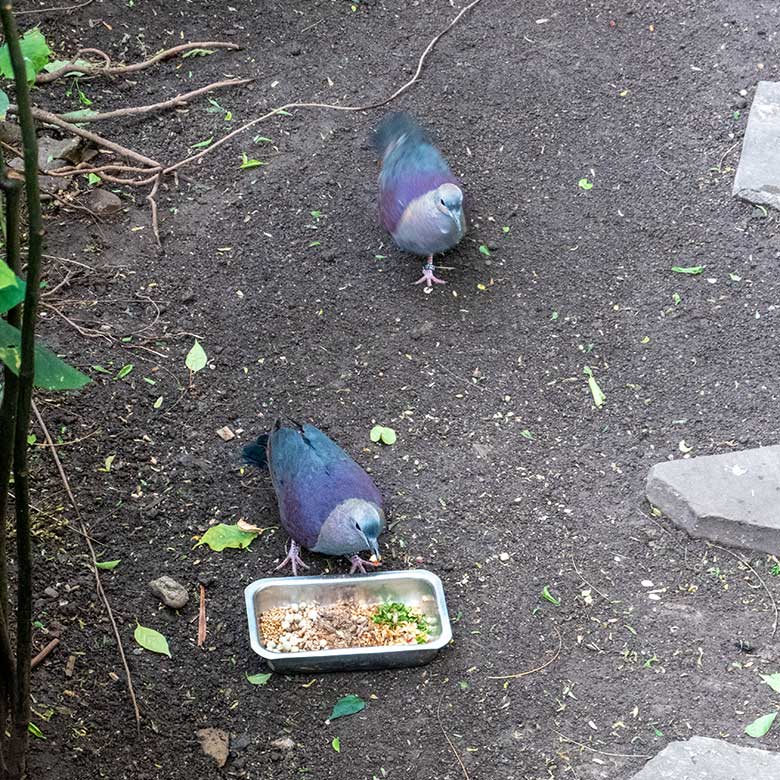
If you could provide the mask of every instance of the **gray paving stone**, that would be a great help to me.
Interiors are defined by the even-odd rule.
[[[749,548],[772,554],[780,553],[780,446],[769,446],[718,455],[676,460],[659,463],[651,469],[647,479],[646,494],[651,504],[659,508],[676,524],[695,537],[703,537],[715,542]]]
[[[742,747],[720,740],[702,737],[693,737],[689,740],[670,743],[637,774],[630,780],[769,780],[780,777],[780,754],[750,747]]]
[[[733,195],[756,204],[766,205],[780,209],[780,82],[760,81],[751,107],[740,159],[733,187]]]

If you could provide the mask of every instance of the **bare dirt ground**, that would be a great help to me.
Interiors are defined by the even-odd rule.
[[[51,211],[47,224],[49,253],[89,265],[47,300],[65,316],[112,338],[82,337],[50,308],[41,333],[95,382],[77,395],[39,397],[43,414],[64,443],[59,450],[102,558],[122,560],[103,580],[117,616],[145,720],[138,737],[116,649],[94,588],[82,539],[65,526],[73,518],[45,450],[37,453],[36,648],[56,634],[63,644],[34,674],[35,709],[46,740],[34,740],[31,768],[37,778],[392,778],[504,780],[628,778],[669,741],[697,734],[753,744],[742,728],[779,704],[758,674],[780,670],[772,595],[780,599],[777,559],[742,551],[769,590],[732,553],[691,540],[651,512],[642,495],[647,469],[660,460],[778,442],[778,220],[729,197],[747,110],[756,80],[780,78],[777,4],[769,0],[623,1],[484,0],[435,49],[418,84],[392,106],[411,111],[430,128],[468,190],[470,234],[444,261],[448,285],[427,296],[415,285],[420,263],[394,249],[376,222],[375,165],[366,137],[382,114],[300,110],[263,124],[169,181],[160,195],[162,253],[155,245],[142,192],[119,187],[127,210],[108,223]],[[388,569],[423,565],[442,577],[455,623],[455,642],[430,666],[403,671],[298,677],[275,674],[264,688],[244,679],[263,667],[248,645],[243,587],[270,572],[285,547],[282,531],[264,533],[247,551],[214,553],[193,544],[210,523],[246,518],[264,527],[277,522],[273,494],[263,475],[241,470],[240,448],[282,413],[323,426],[374,473],[395,526],[383,541]],[[80,83],[98,110],[152,102],[229,75],[255,77],[253,85],[214,95],[224,112],[200,99],[186,110],[101,125],[100,131],[168,163],[185,156],[189,146],[293,99],[361,104],[385,96],[409,78],[425,45],[457,11],[447,0],[305,0],[290,2],[96,2],[69,14],[53,12],[22,19],[40,25],[60,57],[93,45],[129,62],[187,40],[235,40],[243,50],[168,62],[138,76]],[[159,606],[145,583],[164,572],[188,585],[192,599],[179,615]],[[223,770],[200,752],[194,733],[205,726],[225,729],[234,743]],[[136,620],[167,635],[172,659],[142,651],[132,641]],[[325,725],[332,703],[351,692],[370,702],[361,714]],[[209,582],[207,647],[195,647],[198,578]],[[184,358],[197,334],[211,361],[189,387]],[[367,438],[374,421],[395,427],[398,443],[381,449]],[[36,91],[39,105],[63,105],[67,83]],[[590,366],[607,400],[595,408],[583,367]],[[346,572],[345,563],[308,556],[315,572]],[[507,681],[490,678],[533,669],[553,657],[561,637],[560,655],[542,671]],[[287,734],[297,747],[281,755],[269,743]],[[675,265],[706,267],[698,277],[671,272]],[[242,151],[268,164],[241,171]],[[240,435],[225,443],[214,432],[227,424]],[[760,743],[778,749],[780,737],[772,730]],[[65,266],[51,263],[52,287]],[[545,585],[560,604],[542,600]]]

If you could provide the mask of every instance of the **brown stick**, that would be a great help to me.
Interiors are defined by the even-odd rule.
[[[63,119],[57,115],[39,108],[32,107],[32,115],[40,121],[58,126],[71,134],[84,138],[99,146],[110,150],[122,156],[136,161],[154,169],[162,169],[161,164],[132,150],[111,141],[91,132],[83,129]],[[11,104],[8,109],[8,113],[17,113],[17,106]]]
[[[543,663],[535,668],[518,673],[508,675],[496,676],[488,676],[487,679],[496,680],[505,680],[518,679],[541,671],[557,660],[562,650],[562,636],[560,631],[554,623],[553,625],[558,637],[558,646],[553,656]]]
[[[64,7],[59,7],[36,9],[16,12],[17,17],[25,15],[47,13],[63,11],[64,12],[69,13],[74,10],[84,7],[92,3],[94,0],[84,0],[84,1],[75,5]]]
[[[204,644],[206,637],[206,618],[205,595],[205,588],[203,584],[200,584],[200,595],[199,618],[198,627],[197,646],[199,647]]]
[[[470,4],[464,7],[444,29],[431,40],[420,57],[416,71],[412,78],[405,83],[388,97],[378,102],[356,106],[344,106],[332,104],[313,102],[296,102],[277,107],[263,115],[248,122],[224,136],[210,146],[196,154],[165,168],[164,172],[166,175],[182,167],[200,159],[225,143],[229,140],[271,117],[285,111],[296,108],[316,108],[348,112],[357,112],[375,109],[384,106],[397,98],[418,81],[425,61],[430,53],[441,38],[456,25],[459,20],[471,9],[477,5],[482,0],[473,0]]]
[[[60,641],[58,638],[54,638],[32,659],[30,664],[31,670],[35,668],[59,645]]]
[[[220,49],[237,50],[241,48],[238,44],[226,42],[191,42],[162,51],[145,61],[129,65],[113,66],[107,65],[77,65],[72,62],[65,65],[59,69],[50,73],[40,73],[36,78],[36,84],[51,82],[69,73],[79,73],[85,75],[115,75],[135,72],[152,66],[163,60],[170,58],[194,49]]]
[[[34,401],[32,401],[32,410],[43,433],[69,499],[79,522],[89,550],[96,584],[96,589],[105,607],[111,624],[126,677],[126,682],[129,694],[134,710],[137,729],[140,734],[141,715],[134,689],[131,675],[121,638],[110,603],[101,582],[96,555],[84,520],[82,516],[49,431]]]
[[[244,78],[219,81],[161,102],[149,105],[130,107],[100,113],[81,115],[78,111],[59,115],[62,120],[82,123],[101,121],[119,117],[145,114],[186,105],[192,99],[217,89],[233,86],[243,85],[252,82],[253,78]]]
[[[158,211],[156,199],[156,195],[162,178],[162,171],[155,176],[153,188],[146,197],[146,198],[150,204],[151,212],[151,224],[158,248],[162,249],[158,223]]]

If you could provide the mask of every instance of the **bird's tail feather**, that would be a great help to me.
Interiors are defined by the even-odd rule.
[[[255,442],[244,447],[243,456],[246,463],[251,464],[261,469],[267,469],[268,465],[266,451],[267,443],[269,438],[268,434],[262,434]]]
[[[428,142],[429,138],[427,134],[408,113],[396,112],[387,115],[373,132],[371,140],[374,147],[382,156],[405,134],[410,141]]]

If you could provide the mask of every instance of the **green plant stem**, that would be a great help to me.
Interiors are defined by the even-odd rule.
[[[12,462],[16,407],[18,396],[18,379],[8,367],[4,365],[3,382],[3,397],[0,406],[0,730],[5,731],[9,713],[12,709],[15,676],[14,659],[9,632],[7,552],[7,513],[10,474]],[[18,275],[20,264],[20,239],[19,210],[20,182],[9,178],[4,163],[0,157],[2,169],[0,176],[0,188],[4,192],[6,211],[5,225],[6,249],[6,261],[10,268]],[[21,320],[21,305],[16,305],[5,315],[8,323],[18,328]],[[4,768],[2,750],[0,750],[0,769]]]
[[[1,0],[0,15],[14,74],[16,95],[23,141],[29,232],[27,274],[21,334],[21,363],[19,373],[13,460],[17,547],[17,612],[16,671],[13,722],[9,751],[9,768],[12,776],[22,777],[25,773],[28,742],[28,727],[30,711],[30,674],[32,627],[32,560],[29,505],[29,477],[27,459],[27,438],[31,409],[34,369],[35,325],[38,303],[43,235],[43,230],[37,169],[38,147],[24,60],[20,47],[18,31],[10,0]]]

